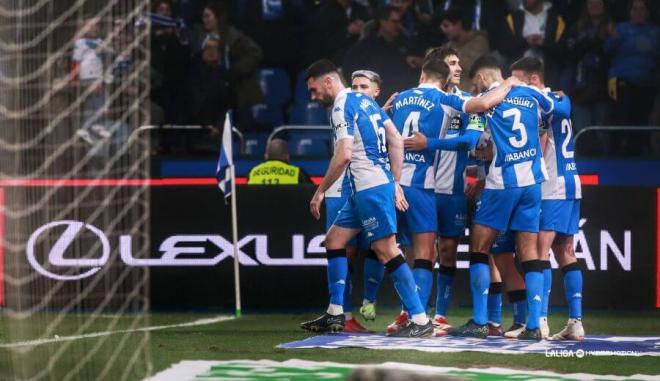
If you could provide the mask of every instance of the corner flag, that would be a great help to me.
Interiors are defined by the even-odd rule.
[[[234,180],[231,174],[233,165],[232,138],[232,130],[229,111],[227,112],[223,129],[221,143],[220,152],[216,170],[216,176],[220,190],[224,193],[225,199],[232,195],[232,184]]]
[[[241,306],[240,282],[239,263],[238,236],[237,207],[235,181],[235,174],[233,161],[232,142],[232,126],[229,112],[227,112],[223,129],[220,152],[216,172],[216,176],[220,190],[224,193],[225,201],[231,195],[232,238],[233,246],[235,289],[235,317],[242,317]]]

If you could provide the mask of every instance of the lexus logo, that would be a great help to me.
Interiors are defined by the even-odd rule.
[[[78,280],[92,276],[109,262],[111,247],[107,235],[95,226],[78,221],[63,220],[48,223],[34,231],[27,242],[26,251],[28,261],[37,272],[44,276],[59,280]],[[133,267],[189,266],[206,267],[215,266],[227,259],[233,258],[235,248],[232,242],[217,234],[197,234],[193,235],[173,235],[164,239],[159,247],[160,254],[156,257],[134,257],[132,250],[132,238],[129,234],[119,236],[119,257],[125,265]],[[307,241],[303,234],[293,234],[291,238],[291,257],[271,257],[269,253],[268,236],[264,234],[252,234],[242,237],[236,244],[236,253],[240,264],[244,266],[325,266],[327,262],[325,258],[324,235],[317,235]],[[84,237],[87,242],[91,236],[101,244],[102,249],[101,256],[93,259],[83,258],[64,258],[65,254],[74,243]],[[41,236],[49,236],[56,233],[60,235],[44,259],[41,255],[41,262],[37,260],[36,249]],[[61,273],[69,273],[73,267],[83,272],[73,275],[54,274],[53,269],[61,269]],[[254,259],[243,251],[248,246],[254,249]],[[61,233],[61,226],[66,226],[65,230]],[[49,263],[46,267],[40,263]]]
[[[68,220],[61,220],[52,222],[42,226],[31,235],[27,243],[26,249],[27,259],[34,269],[43,275],[54,279],[63,280],[74,280],[86,278],[98,272],[104,264],[108,261],[111,249],[107,236],[95,226],[78,221]],[[40,236],[46,233],[54,228],[62,225],[66,226],[66,228],[49,252],[47,256],[48,261],[52,266],[69,268],[73,267],[88,268],[88,270],[76,275],[63,275],[54,273],[43,267],[36,258],[35,253],[35,247]],[[87,259],[83,258],[69,259],[65,258],[64,254],[83,230],[87,230],[97,236],[101,243],[102,251],[101,257],[94,259]]]

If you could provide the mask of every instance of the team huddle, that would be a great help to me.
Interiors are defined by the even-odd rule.
[[[352,88],[346,88],[340,70],[328,60],[315,61],[305,73],[312,99],[331,107],[331,119],[336,147],[325,176],[310,203],[310,212],[318,220],[323,201],[326,208],[329,308],[321,317],[301,324],[302,328],[313,332],[365,331],[353,317],[350,301],[351,268],[359,250],[365,251],[363,302],[359,312],[366,320],[375,320],[377,291],[387,269],[402,304],[402,312],[387,328],[388,336],[401,337],[455,336],[470,337],[504,336],[522,340],[583,340],[584,334],[581,319],[582,274],[573,252],[573,236],[578,230],[581,189],[573,152],[570,99],[561,92],[553,92],[543,84],[543,64],[536,58],[524,58],[511,65],[512,77],[504,79],[497,60],[487,56],[476,61],[470,73],[476,96],[458,89],[462,73],[458,55],[452,48],[438,48],[427,52],[417,87],[392,95],[382,108],[373,100],[379,95],[381,78],[370,70],[352,72]],[[465,234],[469,198],[477,201],[470,231],[469,273],[474,315],[466,324],[452,328],[447,318],[452,296],[459,239]],[[562,271],[569,316],[566,327],[552,336],[546,320],[552,279],[550,260],[551,248]],[[502,295],[505,290],[513,307],[513,324],[506,332],[502,328]],[[434,284],[437,282],[435,316],[430,320],[427,311]],[[402,253],[400,247],[414,260],[412,270]],[[468,185],[465,177],[477,177],[477,181]],[[432,268],[440,267],[435,280]]]

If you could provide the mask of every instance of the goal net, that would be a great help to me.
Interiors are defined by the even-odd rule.
[[[149,0],[0,0],[0,380],[64,380],[139,379],[151,373],[148,332],[138,328],[148,326],[149,292],[149,274],[147,267],[129,266],[121,257],[149,257],[149,191],[150,145],[138,128],[149,123],[149,27],[140,21],[149,10]]]

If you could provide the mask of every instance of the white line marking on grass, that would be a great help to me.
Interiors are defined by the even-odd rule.
[[[46,338],[10,343],[0,343],[0,348],[16,348],[34,346],[59,342],[70,341],[82,339],[99,337],[124,333],[143,332],[167,329],[172,328],[179,328],[197,326],[207,325],[230,320],[232,320],[236,317],[225,315],[211,318],[200,319],[185,323],[166,325],[153,326],[122,330],[95,332],[86,334],[69,336],[56,336],[52,338]]]

